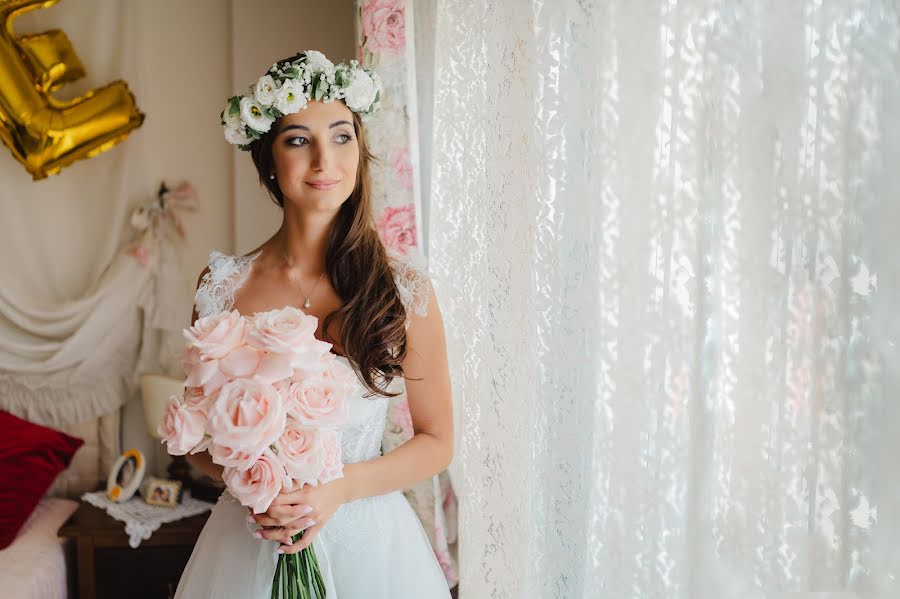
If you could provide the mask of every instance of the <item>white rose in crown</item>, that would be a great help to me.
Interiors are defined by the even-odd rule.
[[[323,72],[327,75],[333,75],[335,69],[335,65],[319,51],[310,50],[306,52],[307,62],[313,73],[319,72]]]
[[[296,80],[288,79],[283,84],[275,93],[275,108],[283,114],[292,114],[298,112],[306,106],[307,102],[307,98],[303,92],[302,88]]]
[[[244,145],[252,142],[253,138],[247,135],[244,122],[238,112],[231,113],[231,107],[227,106],[222,114],[222,121],[225,128],[224,133],[226,139],[229,143],[237,145]]]
[[[369,74],[361,70],[355,70],[350,77],[350,83],[344,91],[344,97],[347,107],[356,112],[364,112],[375,100],[378,90],[375,82]]]
[[[254,139],[246,134],[244,126],[242,125],[238,128],[227,127],[225,130],[225,137],[228,142],[235,145],[245,145],[252,142]]]
[[[262,105],[272,105],[275,101],[277,85],[274,79],[271,75],[265,75],[258,80],[254,90],[254,96],[258,103]]]
[[[268,116],[263,111],[263,106],[252,97],[243,97],[240,101],[240,111],[243,121],[251,128],[260,133],[268,132],[274,120]]]
[[[240,113],[231,113],[230,107],[226,107],[223,113],[223,118],[225,128],[238,129],[243,129],[245,125],[241,118]]]

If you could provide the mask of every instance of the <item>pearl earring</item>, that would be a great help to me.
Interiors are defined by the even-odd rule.
[[[273,173],[271,174],[270,174],[269,178],[272,180],[276,179],[275,178],[275,174]]]

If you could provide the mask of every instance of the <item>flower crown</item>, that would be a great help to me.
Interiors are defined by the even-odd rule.
[[[359,66],[358,61],[342,62],[336,66],[319,51],[307,50],[290,59],[273,64],[266,75],[262,76],[245,94],[229,98],[228,105],[220,115],[226,140],[244,150],[249,150],[252,142],[259,139],[268,131],[275,120],[282,116],[299,112],[312,100],[326,102],[342,99],[350,110],[365,116],[374,113],[379,108],[382,88],[380,79],[373,70]]]

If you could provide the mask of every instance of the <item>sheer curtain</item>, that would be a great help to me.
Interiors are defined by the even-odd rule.
[[[898,321],[892,310],[900,269],[891,238],[900,218],[900,115],[898,10],[894,2],[837,0],[759,1],[436,0],[434,11],[434,93],[427,253],[446,324],[460,435],[454,477],[460,501],[460,598],[772,597],[774,592],[852,590],[861,597],[900,597],[900,556],[889,547],[899,532],[897,471],[889,458],[900,454],[898,439]]]

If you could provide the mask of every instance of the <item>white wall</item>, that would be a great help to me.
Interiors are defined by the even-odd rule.
[[[221,0],[155,0],[140,3],[144,14],[142,33],[151,37],[154,50],[146,65],[147,81],[139,102],[147,115],[144,127],[151,148],[149,168],[173,182],[183,179],[193,182],[200,199],[200,211],[188,218],[189,238],[181,253],[189,284],[194,285],[198,274],[206,264],[209,249],[230,250],[233,244],[231,148],[222,137],[219,114],[232,86],[231,63],[231,15]],[[190,306],[186,306],[186,319],[190,317]]]
[[[355,4],[354,0],[331,0],[327,2],[312,0],[258,0],[251,2],[232,0],[232,70],[234,77],[234,92],[240,91],[260,77],[273,62],[303,50],[318,49],[335,62],[353,58],[355,50],[355,35],[354,26]],[[249,153],[235,150],[233,154],[234,162],[234,251],[245,254],[267,239],[281,223],[281,211],[269,198],[259,181]]]

